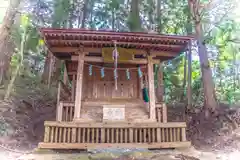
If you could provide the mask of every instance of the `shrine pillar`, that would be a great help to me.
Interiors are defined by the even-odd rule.
[[[84,59],[85,53],[81,51],[79,51],[78,54],[78,63],[77,74],[76,89],[75,102],[74,119],[72,120],[76,121],[81,119],[81,114],[82,98],[82,91],[83,79],[84,63]]]
[[[155,98],[155,94],[154,79],[153,65],[153,61],[152,56],[148,56],[148,66],[147,64],[148,72],[148,78],[149,82],[148,83],[149,87],[148,85],[149,91],[149,116],[150,120],[156,120],[156,111],[155,106],[156,102]]]

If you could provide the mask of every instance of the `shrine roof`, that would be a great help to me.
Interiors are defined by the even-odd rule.
[[[97,30],[77,29],[61,29],[45,28],[41,28],[40,31],[43,37],[48,48],[56,55],[56,53],[68,54],[71,52],[75,52],[81,45],[85,48],[94,48],[100,49],[106,47],[114,47],[114,41],[116,41],[117,47],[136,49],[138,50],[153,51],[170,52],[175,53],[173,57],[175,57],[181,52],[185,51],[189,42],[194,37],[190,36],[166,35],[152,33],[136,32],[121,32]]]

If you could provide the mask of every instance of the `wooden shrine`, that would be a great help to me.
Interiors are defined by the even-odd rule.
[[[154,72],[154,64],[159,64],[164,61],[175,58],[181,53],[187,51],[192,38],[185,36],[171,36],[141,33],[102,31],[97,31],[81,29],[53,29],[43,28],[41,31],[47,48],[54,56],[63,61],[65,68],[63,80],[59,82],[56,121],[45,121],[45,133],[43,142],[39,143],[39,148],[62,149],[81,149],[110,147],[141,148],[168,148],[185,147],[190,146],[190,142],[186,140],[186,122],[168,122],[167,117],[167,108],[162,99],[156,99],[155,93]],[[158,76],[161,78],[158,82],[163,89],[163,76]]]

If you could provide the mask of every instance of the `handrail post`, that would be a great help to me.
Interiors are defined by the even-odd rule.
[[[61,95],[61,82],[59,80],[58,85],[57,98],[57,104],[58,106],[60,101]]]
[[[181,129],[182,131],[181,130],[182,134],[181,133],[182,137],[181,141],[185,142],[186,140],[186,128],[184,127]]]
[[[165,103],[163,103],[162,106],[162,113],[163,119],[163,123],[167,123],[167,108]]]
[[[58,121],[62,121],[63,105],[63,102],[59,102],[59,104],[57,108],[57,116],[56,120]]]
[[[58,122],[59,118],[60,106],[61,90],[61,83],[59,80],[58,85],[57,101],[56,114],[56,119]]]
[[[49,141],[49,137],[50,127],[49,126],[45,126],[44,140],[45,143],[48,143]]]

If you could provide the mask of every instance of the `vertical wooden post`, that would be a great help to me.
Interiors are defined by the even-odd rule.
[[[77,128],[72,128],[72,141],[70,142],[75,143],[76,143],[76,134]]]
[[[66,63],[64,63],[64,70],[63,81],[65,85],[67,84],[68,80],[68,75],[66,65]]]
[[[149,118],[152,120],[156,120],[156,115],[155,102],[156,104],[155,99],[155,95],[154,80],[153,66],[152,57],[150,56],[148,56],[148,78],[149,82],[148,80],[149,90],[149,115],[150,113]]]
[[[61,82],[58,82],[58,87],[57,100],[57,104],[56,115],[56,119],[58,122],[59,118],[58,120],[60,110],[59,107],[60,107],[60,103],[61,91]]]
[[[61,91],[61,82],[59,80],[58,84],[58,88],[57,99],[57,105],[58,105],[60,101]]]
[[[181,133],[182,131],[181,137],[182,135],[181,140],[182,142],[186,141],[186,128],[184,126],[182,129],[181,127]]]
[[[192,78],[192,58],[191,45],[191,41],[189,42],[188,51],[188,88],[187,92],[188,102],[188,108],[189,110],[192,106],[192,90],[191,86]]]
[[[101,128],[101,143],[105,143],[105,129],[103,128]]]
[[[130,128],[129,131],[130,138],[128,139],[130,139],[130,143],[133,143],[133,136],[134,138],[133,133],[133,128]]]
[[[74,73],[72,76],[72,84],[71,93],[72,91],[71,97],[72,95],[71,100],[74,101],[75,99],[75,92],[76,80],[76,76]]]
[[[81,109],[82,93],[82,85],[83,77],[84,61],[84,54],[85,56],[84,52],[79,52],[78,58],[78,62],[77,77],[76,91],[75,102],[74,119],[74,121],[79,120],[81,115]]]
[[[157,89],[157,94],[156,92],[157,96],[155,97],[157,97],[157,101],[160,103],[163,102],[164,98],[163,99],[164,94],[164,90],[163,75],[163,68],[161,62],[159,63],[158,74],[158,85],[156,91]]]
[[[50,139],[49,135],[50,131],[50,127],[49,126],[45,126],[44,140],[45,143],[48,143],[49,141],[49,137]]]
[[[161,135],[162,137],[161,132],[161,128],[157,128],[157,142],[161,142]]]
[[[163,103],[162,106],[162,111],[163,121],[161,122],[166,123],[167,123],[167,108],[165,103]]]
[[[60,102],[57,107],[57,116],[56,120],[61,122],[62,121],[63,113],[63,102]]]
[[[143,83],[143,77],[141,77],[139,78],[138,79],[139,84],[138,82],[139,91],[139,97],[142,101],[143,97],[142,93]]]

